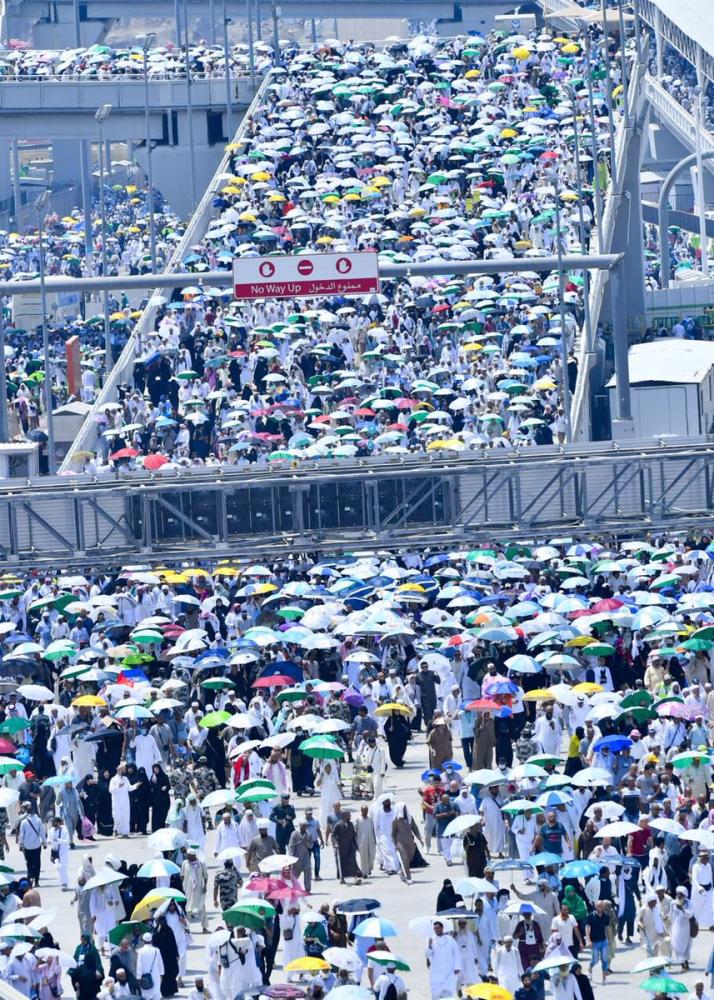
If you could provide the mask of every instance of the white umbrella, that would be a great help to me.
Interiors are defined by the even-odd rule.
[[[156,858],[142,864],[138,870],[137,875],[144,878],[157,878],[174,875],[180,873],[180,868],[174,863],[163,858]]]
[[[650,828],[674,835],[680,837],[686,832],[686,828],[679,822],[671,818],[664,817],[660,817],[655,819],[650,820],[649,824]]]
[[[613,821],[619,819],[625,811],[625,805],[611,801],[604,801],[591,804],[585,811],[585,814],[588,818],[592,818],[596,809],[600,808],[604,818],[608,821]]]
[[[200,801],[201,808],[209,808],[209,809],[221,807],[227,805],[235,804],[236,800],[236,792],[232,789],[220,789],[211,792]]]
[[[28,920],[44,913],[43,907],[37,906],[24,907],[10,913],[5,919],[3,923],[14,923],[19,920]]]
[[[546,971],[569,966],[576,961],[574,958],[561,955],[553,955],[548,958],[542,960],[533,967],[534,971]]]
[[[258,867],[262,873],[267,874],[272,872],[281,871],[286,868],[290,867],[298,862],[297,858],[291,855],[285,854],[275,854],[259,862]]]
[[[33,954],[41,961],[46,961],[52,958],[56,958],[63,969],[69,969],[76,965],[75,959],[67,953],[60,950],[48,947],[39,949]]]
[[[445,837],[454,837],[463,835],[469,829],[476,824],[480,822],[480,817],[476,814],[459,815],[449,823],[446,828],[443,835]]]
[[[4,787],[0,787],[0,807],[6,808],[13,805],[19,801],[19,791],[11,788]]]
[[[52,701],[54,697],[54,693],[46,686],[37,684],[23,684],[18,687],[17,693],[28,699],[41,702],[46,701]]]
[[[349,972],[359,972],[362,968],[363,963],[357,952],[350,948],[344,947],[332,947],[325,950],[322,957],[333,966],[339,969],[343,969]]]
[[[314,727],[314,734],[342,732],[351,728],[350,724],[343,720],[337,719],[324,719]]]
[[[575,774],[571,780],[571,784],[577,787],[587,787],[592,784],[603,784],[608,786],[613,784],[613,776],[606,770],[602,768],[592,767],[588,767]]]
[[[124,881],[127,876],[108,867],[91,877],[81,889],[81,891],[89,891],[93,889]]]
[[[163,828],[149,835],[147,842],[148,846],[154,850],[162,851],[169,851],[185,845],[187,841],[186,835],[181,831],[171,828]]]
[[[617,837],[628,836],[641,830],[638,825],[628,821],[619,820],[605,825],[594,835],[599,838],[608,837]]]
[[[211,934],[207,942],[210,947],[217,948],[229,941],[232,933],[226,929],[219,929]]]
[[[292,733],[279,733],[267,738],[261,742],[260,746],[272,749],[284,749],[292,743],[296,739],[296,734]]]
[[[218,854],[217,858],[220,862],[224,862],[227,860],[231,860],[239,862],[245,857],[246,852],[243,848],[237,847],[227,847]]]

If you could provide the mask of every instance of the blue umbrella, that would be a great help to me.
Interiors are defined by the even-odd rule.
[[[56,787],[64,785],[77,780],[76,775],[72,773],[68,773],[66,774],[56,775],[46,779],[43,783],[43,787]]]
[[[601,865],[589,860],[574,860],[566,863],[562,868],[560,872],[561,877],[575,878],[588,877],[599,873]]]
[[[558,855],[548,852],[541,852],[530,857],[528,864],[533,868],[537,867],[561,864],[563,859]]]
[[[368,917],[357,925],[354,929],[353,934],[358,937],[377,938],[391,936],[397,936],[398,932],[395,927],[390,921],[380,917]]]
[[[499,871],[518,871],[522,870],[526,871],[530,871],[532,866],[531,863],[513,859],[505,859],[490,865],[494,872]]]
[[[441,768],[442,772],[450,768],[456,771],[462,770],[462,765],[457,762],[453,760],[448,760],[441,763]]]
[[[536,801],[538,805],[545,807],[555,807],[561,805],[567,805],[573,802],[573,797],[569,794],[561,791],[551,790],[540,795]]]
[[[598,742],[594,744],[593,748],[596,752],[603,748],[609,748],[612,752],[617,752],[632,746],[633,741],[627,737],[616,735],[611,735],[602,738]]]

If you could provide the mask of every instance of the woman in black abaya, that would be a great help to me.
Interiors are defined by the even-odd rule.
[[[152,772],[149,782],[149,796],[151,808],[151,828],[153,833],[166,826],[166,819],[170,806],[170,781],[159,763],[155,763],[152,767]]]
[[[161,996],[167,998],[175,996],[178,991],[179,955],[174,933],[167,924],[164,917],[160,916],[157,920],[152,942],[154,946],[158,948],[163,962],[164,972],[161,982]]]

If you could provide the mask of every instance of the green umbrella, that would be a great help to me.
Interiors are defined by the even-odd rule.
[[[710,639],[698,638],[690,638],[681,644],[679,648],[691,651],[709,651],[714,646],[714,642]]]
[[[639,988],[653,993],[676,994],[685,994],[689,993],[689,987],[682,982],[671,978],[667,975],[651,976],[640,984]]]
[[[212,690],[220,690],[227,687],[231,688],[235,686],[234,682],[226,678],[214,677],[201,682],[202,687]]]
[[[136,633],[131,636],[132,641],[139,644],[149,644],[159,642],[163,642],[164,638],[163,633],[156,633],[147,631],[145,632]]]
[[[240,789],[241,792],[257,788],[271,790],[277,796],[277,789],[273,782],[268,779],[262,778],[254,778],[241,782]]]
[[[5,720],[0,726],[0,733],[13,735],[18,733],[25,729],[30,728],[30,724],[28,720],[17,717],[12,717]]]
[[[609,644],[595,642],[582,647],[583,654],[587,656],[592,656],[605,657],[614,655],[616,651],[614,647]]]
[[[317,736],[306,739],[299,744],[299,749],[308,756],[319,759],[344,759],[345,753],[334,741],[325,736]]]
[[[654,702],[653,696],[647,691],[641,690],[627,695],[620,703],[620,708],[624,710],[630,708],[651,707]]]
[[[272,791],[266,788],[249,789],[247,792],[239,791],[236,795],[236,801],[242,803],[268,801],[276,797],[276,791]]]
[[[294,621],[299,619],[305,614],[305,610],[301,608],[293,606],[287,606],[280,609],[275,613],[280,617],[290,621]]]
[[[436,186],[442,185],[448,181],[448,178],[446,174],[437,172],[430,174],[427,178],[427,183]]]
[[[677,754],[670,759],[675,768],[682,769],[689,767],[696,761],[703,763],[710,763],[710,758],[708,754],[694,750],[690,750]]]
[[[10,589],[12,590],[0,591],[0,601],[10,600],[21,597],[23,592],[18,590],[14,590]]]
[[[108,937],[110,942],[116,946],[120,945],[123,938],[127,937],[131,938],[135,935],[141,935],[149,931],[149,925],[140,921],[125,921],[116,925],[109,933]]]
[[[222,912],[222,917],[228,927],[242,926],[257,931],[263,928],[265,921],[258,913],[236,905]]]
[[[301,685],[289,688],[285,688],[276,695],[276,699],[279,703],[288,702],[295,702],[303,700],[307,697],[307,693]]]
[[[243,899],[229,908],[248,911],[256,914],[264,919],[273,919],[277,912],[275,906],[271,903],[263,899]]]
[[[226,723],[231,717],[231,713],[222,710],[220,711],[214,711],[206,714],[199,724],[200,727],[205,728],[213,728]]]

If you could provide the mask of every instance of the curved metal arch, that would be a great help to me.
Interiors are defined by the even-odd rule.
[[[664,181],[660,193],[658,203],[658,218],[660,261],[660,286],[666,289],[669,285],[670,260],[667,234],[669,213],[668,202],[669,191],[680,172],[697,161],[697,153],[695,152],[681,159],[670,171]],[[702,160],[714,159],[714,149],[700,153]]]

